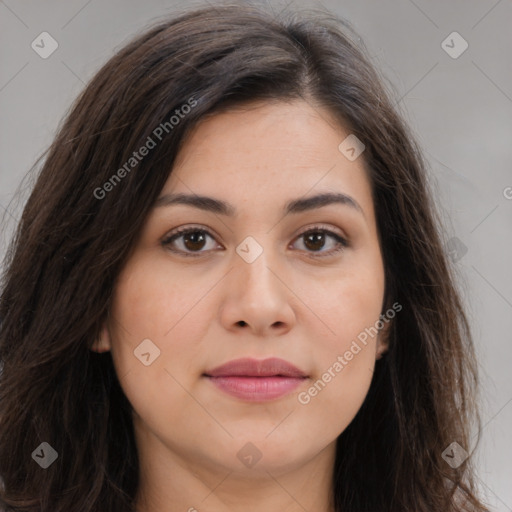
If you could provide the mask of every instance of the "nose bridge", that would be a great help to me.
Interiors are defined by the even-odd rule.
[[[241,260],[237,262],[238,273],[246,291],[250,292],[255,290],[259,293],[269,293],[269,288],[275,288],[277,284],[277,280],[271,268],[275,266],[275,259],[272,255],[275,248],[270,247],[270,236],[266,237],[264,241],[261,235],[258,242],[253,236],[248,236],[240,243],[236,249],[237,257]]]

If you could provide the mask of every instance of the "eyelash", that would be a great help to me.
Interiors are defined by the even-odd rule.
[[[349,245],[346,239],[334,232],[321,226],[314,226],[297,235],[297,239],[306,235],[313,233],[320,233],[328,235],[336,240],[338,244],[336,248],[326,252],[307,251],[309,252],[308,256],[314,258],[320,258],[332,256],[346,249]],[[207,234],[210,238],[214,239],[213,235],[206,229],[197,227],[188,227],[186,228],[180,228],[171,233],[162,240],[162,245],[172,252],[180,254],[186,257],[200,257],[205,251],[188,252],[169,248],[170,244],[182,236],[191,233],[196,233],[198,232]]]

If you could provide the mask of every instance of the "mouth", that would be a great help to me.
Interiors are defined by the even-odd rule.
[[[244,401],[255,402],[274,400],[289,394],[308,379],[308,375],[292,364],[282,359],[276,358],[271,358],[260,361],[246,358],[231,361],[203,374],[218,389],[224,393]]]

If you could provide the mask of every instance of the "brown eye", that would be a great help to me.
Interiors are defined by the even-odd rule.
[[[304,245],[309,249],[315,251],[319,250],[323,248],[325,244],[325,233],[316,232],[314,233],[309,233],[305,235],[304,241]]]
[[[197,231],[189,232],[183,235],[183,243],[186,248],[193,251],[199,250],[204,247],[206,238],[203,232]]]
[[[345,239],[339,235],[327,229],[318,227],[314,227],[298,236],[298,240],[303,239],[303,244],[305,247],[307,252],[319,253],[318,256],[316,254],[312,254],[313,257],[321,257],[333,255],[333,254],[343,250],[349,245]],[[327,250],[321,250],[326,246],[330,245],[334,247]],[[334,241],[329,244],[326,241],[330,239]]]
[[[195,256],[194,252],[199,255],[203,252],[207,252],[203,250],[207,244],[207,239],[209,238],[213,239],[212,235],[207,230],[196,228],[185,228],[170,234],[161,244],[167,247],[172,251],[183,254],[187,256]],[[181,242],[177,245],[182,246],[177,248],[175,246],[177,242]]]

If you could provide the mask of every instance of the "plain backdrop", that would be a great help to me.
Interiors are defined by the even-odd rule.
[[[374,62],[395,90],[397,104],[423,148],[429,167],[429,178],[445,219],[447,247],[457,268],[476,342],[482,385],[482,432],[476,459],[481,490],[493,510],[512,512],[512,271],[512,120],[512,0],[337,0],[325,0],[322,5],[348,20],[362,37]],[[0,0],[1,65],[0,70],[0,219],[3,218],[0,256],[4,255],[6,240],[20,216],[31,185],[31,180],[22,181],[38,157],[51,142],[60,121],[74,99],[103,63],[149,23],[188,4],[169,0]],[[57,50],[45,60],[30,46],[43,32],[48,32],[58,45]],[[274,10],[322,6],[319,2],[293,2],[269,1]]]

